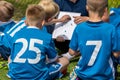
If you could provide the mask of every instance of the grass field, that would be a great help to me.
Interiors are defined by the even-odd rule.
[[[28,4],[34,3],[35,4],[39,2],[41,0],[5,0],[11,2],[11,4],[12,2],[15,7],[15,14],[14,19],[16,20],[20,20],[23,16],[24,18],[25,11]],[[5,66],[6,67],[1,67],[0,65],[0,80],[11,80],[6,77],[6,74],[8,70],[7,65],[7,61],[1,60],[0,58],[0,64],[4,64],[1,66]],[[65,76],[61,79],[59,80],[69,80],[69,74],[72,70],[76,64],[78,60],[79,57],[76,58],[72,60],[71,60],[70,64],[68,68],[68,73],[65,75],[67,76]],[[112,7],[118,7],[116,6],[120,5],[120,1],[118,0],[109,0],[109,8]],[[119,78],[116,80],[120,80],[120,65],[118,68],[119,74]]]

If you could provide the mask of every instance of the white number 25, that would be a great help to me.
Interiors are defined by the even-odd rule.
[[[92,66],[93,65],[95,61],[97,56],[102,44],[102,41],[87,41],[86,45],[96,45],[93,52],[89,62],[88,61],[88,66]]]
[[[16,56],[13,62],[25,63],[27,59],[30,64],[35,64],[39,62],[40,61],[41,51],[38,47],[35,47],[35,43],[39,44],[43,44],[43,41],[42,40],[34,39],[30,39],[30,43],[28,43],[28,41],[26,39],[23,38],[17,39],[15,43],[22,43],[23,46]],[[27,49],[28,48],[30,52],[31,51],[34,51],[36,54],[36,58],[35,59],[25,58],[20,58],[25,52]],[[30,46],[28,46],[28,45],[29,45]]]

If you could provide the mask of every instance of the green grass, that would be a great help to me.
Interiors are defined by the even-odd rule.
[[[19,20],[24,17],[26,8],[29,4],[35,4],[39,2],[41,0],[5,0],[11,2],[15,7],[15,13],[14,20]],[[69,80],[69,73],[71,72],[78,61],[78,58],[80,57],[78,57],[72,60],[71,61],[69,66],[68,67],[68,73],[65,75],[67,76],[65,76],[61,79],[59,80]],[[2,68],[4,67],[0,67],[0,80],[11,80],[6,77],[6,76],[8,69],[7,67]],[[109,8],[114,7],[118,7],[116,6],[120,5],[120,1],[118,0],[109,0]],[[3,65],[7,66],[6,63],[7,65],[7,61],[1,60],[0,58],[0,64],[1,62],[6,64]],[[118,67],[119,75],[120,77],[120,70],[120,66]],[[120,78],[119,76],[118,80],[120,80]]]
[[[25,11],[28,5],[31,4],[35,4],[39,3],[40,0],[5,0],[9,2],[10,2],[14,5],[15,9],[15,13],[14,18],[15,20],[19,20],[24,17],[25,13]]]

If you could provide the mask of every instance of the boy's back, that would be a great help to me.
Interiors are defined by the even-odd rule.
[[[13,45],[11,46],[14,46],[14,49],[12,49],[12,53],[11,58],[10,56],[11,61],[9,65],[9,69],[10,69],[8,73],[12,78],[13,79],[14,77],[18,79],[23,79],[21,78],[26,79],[24,78],[29,79],[27,78],[32,79],[40,79],[42,80],[48,77],[45,76],[48,76],[49,72],[49,71],[46,65],[46,54],[44,54],[49,52],[51,54],[47,54],[49,58],[53,58],[57,56],[55,49],[51,49],[54,47],[50,47],[49,44],[51,44],[51,46],[55,46],[50,43],[52,43],[51,40],[52,40],[50,35],[43,31],[38,29],[37,27],[25,27],[25,28],[21,30],[17,33],[15,35],[12,42]],[[24,75],[22,74],[27,73]],[[47,36],[44,36],[45,35]]]
[[[116,57],[120,55],[119,51],[118,42],[118,38],[116,32],[116,28],[110,24],[106,23],[102,21],[102,17],[107,10],[108,0],[87,0],[87,4],[86,7],[88,11],[89,15],[89,21],[83,23],[78,25],[75,30],[73,34],[73,35],[72,39],[70,43],[70,47],[69,52],[71,55],[76,54],[77,49],[79,49],[81,54],[81,58],[78,63],[77,67],[75,68],[75,72],[79,78],[87,80],[114,80],[114,73],[113,64],[111,59],[111,55],[114,54],[115,54]]]
[[[78,63],[77,68],[76,66],[75,71],[78,76],[83,79],[102,79],[100,80],[109,79],[113,79],[113,74],[114,72],[111,65],[112,65],[111,58],[110,58],[112,50],[113,51],[115,51],[117,43],[115,43],[117,39],[116,39],[114,26],[111,25],[107,23],[101,22],[103,21],[97,22],[92,22],[88,21],[78,25],[74,32],[74,34],[71,41],[70,46],[71,49],[76,50],[79,48],[81,55],[82,56]],[[76,42],[80,44],[75,44]],[[77,39],[76,37],[77,35]],[[112,47],[113,45],[113,49]]]
[[[66,57],[60,58],[58,59],[54,44],[52,38],[50,34],[43,30],[44,21],[45,19],[45,15],[46,15],[44,10],[41,6],[37,5],[32,5],[28,7],[26,11],[26,19],[24,23],[24,20],[21,21],[17,24],[5,34],[4,40],[6,40],[5,46],[6,45],[11,48],[11,52],[10,56],[8,76],[12,79],[21,79],[38,80],[48,80],[48,79],[52,80],[58,78],[59,78],[63,75],[62,72],[67,66],[69,62],[67,58]],[[9,39],[10,41],[7,40]],[[47,62],[46,60],[47,58]]]

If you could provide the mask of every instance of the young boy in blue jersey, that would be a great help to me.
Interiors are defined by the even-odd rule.
[[[1,37],[3,36],[5,36],[1,34],[3,33],[4,35],[4,31],[5,33],[7,31],[15,25],[15,23],[11,18],[13,17],[14,11],[14,6],[10,3],[6,1],[0,1],[0,42],[1,40]],[[10,50],[1,44],[3,43],[1,42],[0,43],[0,55],[3,59],[7,60],[10,53]]]
[[[46,15],[47,13],[45,20],[45,24],[49,24],[49,23],[53,17],[55,17],[58,12],[59,12],[59,8],[57,4],[51,0],[47,1],[49,0],[42,0],[39,2],[39,6],[40,5],[44,8]],[[14,34],[24,28],[26,24],[25,23],[26,17],[22,18],[22,20],[18,22],[14,27],[13,25],[13,29],[12,27],[8,32],[7,30],[7,34],[9,34],[12,30],[16,29],[16,32]],[[9,36],[9,39],[4,39],[6,38],[2,37],[2,41],[4,42],[3,46],[4,45],[9,48],[11,46],[9,42],[10,40],[11,42],[11,38],[14,36],[10,35],[11,36],[7,35]],[[47,32],[46,27],[46,26],[41,29],[46,32]]]
[[[39,5],[32,5],[28,7],[26,11],[26,18],[25,23],[28,25],[22,25],[27,27],[25,27],[19,31],[18,28],[17,30],[15,29],[10,32],[9,33],[10,36],[14,36],[10,42],[11,42],[11,52],[10,57],[9,70],[8,75],[12,80],[17,79],[15,80],[21,79],[28,80],[52,80],[58,78],[62,76],[62,70],[63,72],[66,68],[69,62],[67,58],[63,57],[58,59],[57,54],[51,35],[42,30],[43,24],[44,26],[45,18],[45,12],[43,8]],[[46,63],[46,55],[48,58],[49,63]],[[18,32],[15,31],[17,31],[18,29]],[[5,37],[7,37],[6,35]]]
[[[76,54],[76,52],[79,48],[81,56],[77,65],[74,70],[71,74],[70,76],[70,80],[81,80],[79,79],[86,80],[113,80],[115,79],[113,65],[111,57],[113,51],[115,55],[118,56],[120,55],[118,45],[118,39],[115,28],[114,26],[108,23],[102,21],[102,17],[104,13],[107,10],[108,0],[87,0],[86,10],[87,8],[89,15],[89,20],[80,24],[78,24],[74,31],[69,47],[70,47],[69,51],[70,52],[66,54],[69,56],[67,56],[68,58]]]

